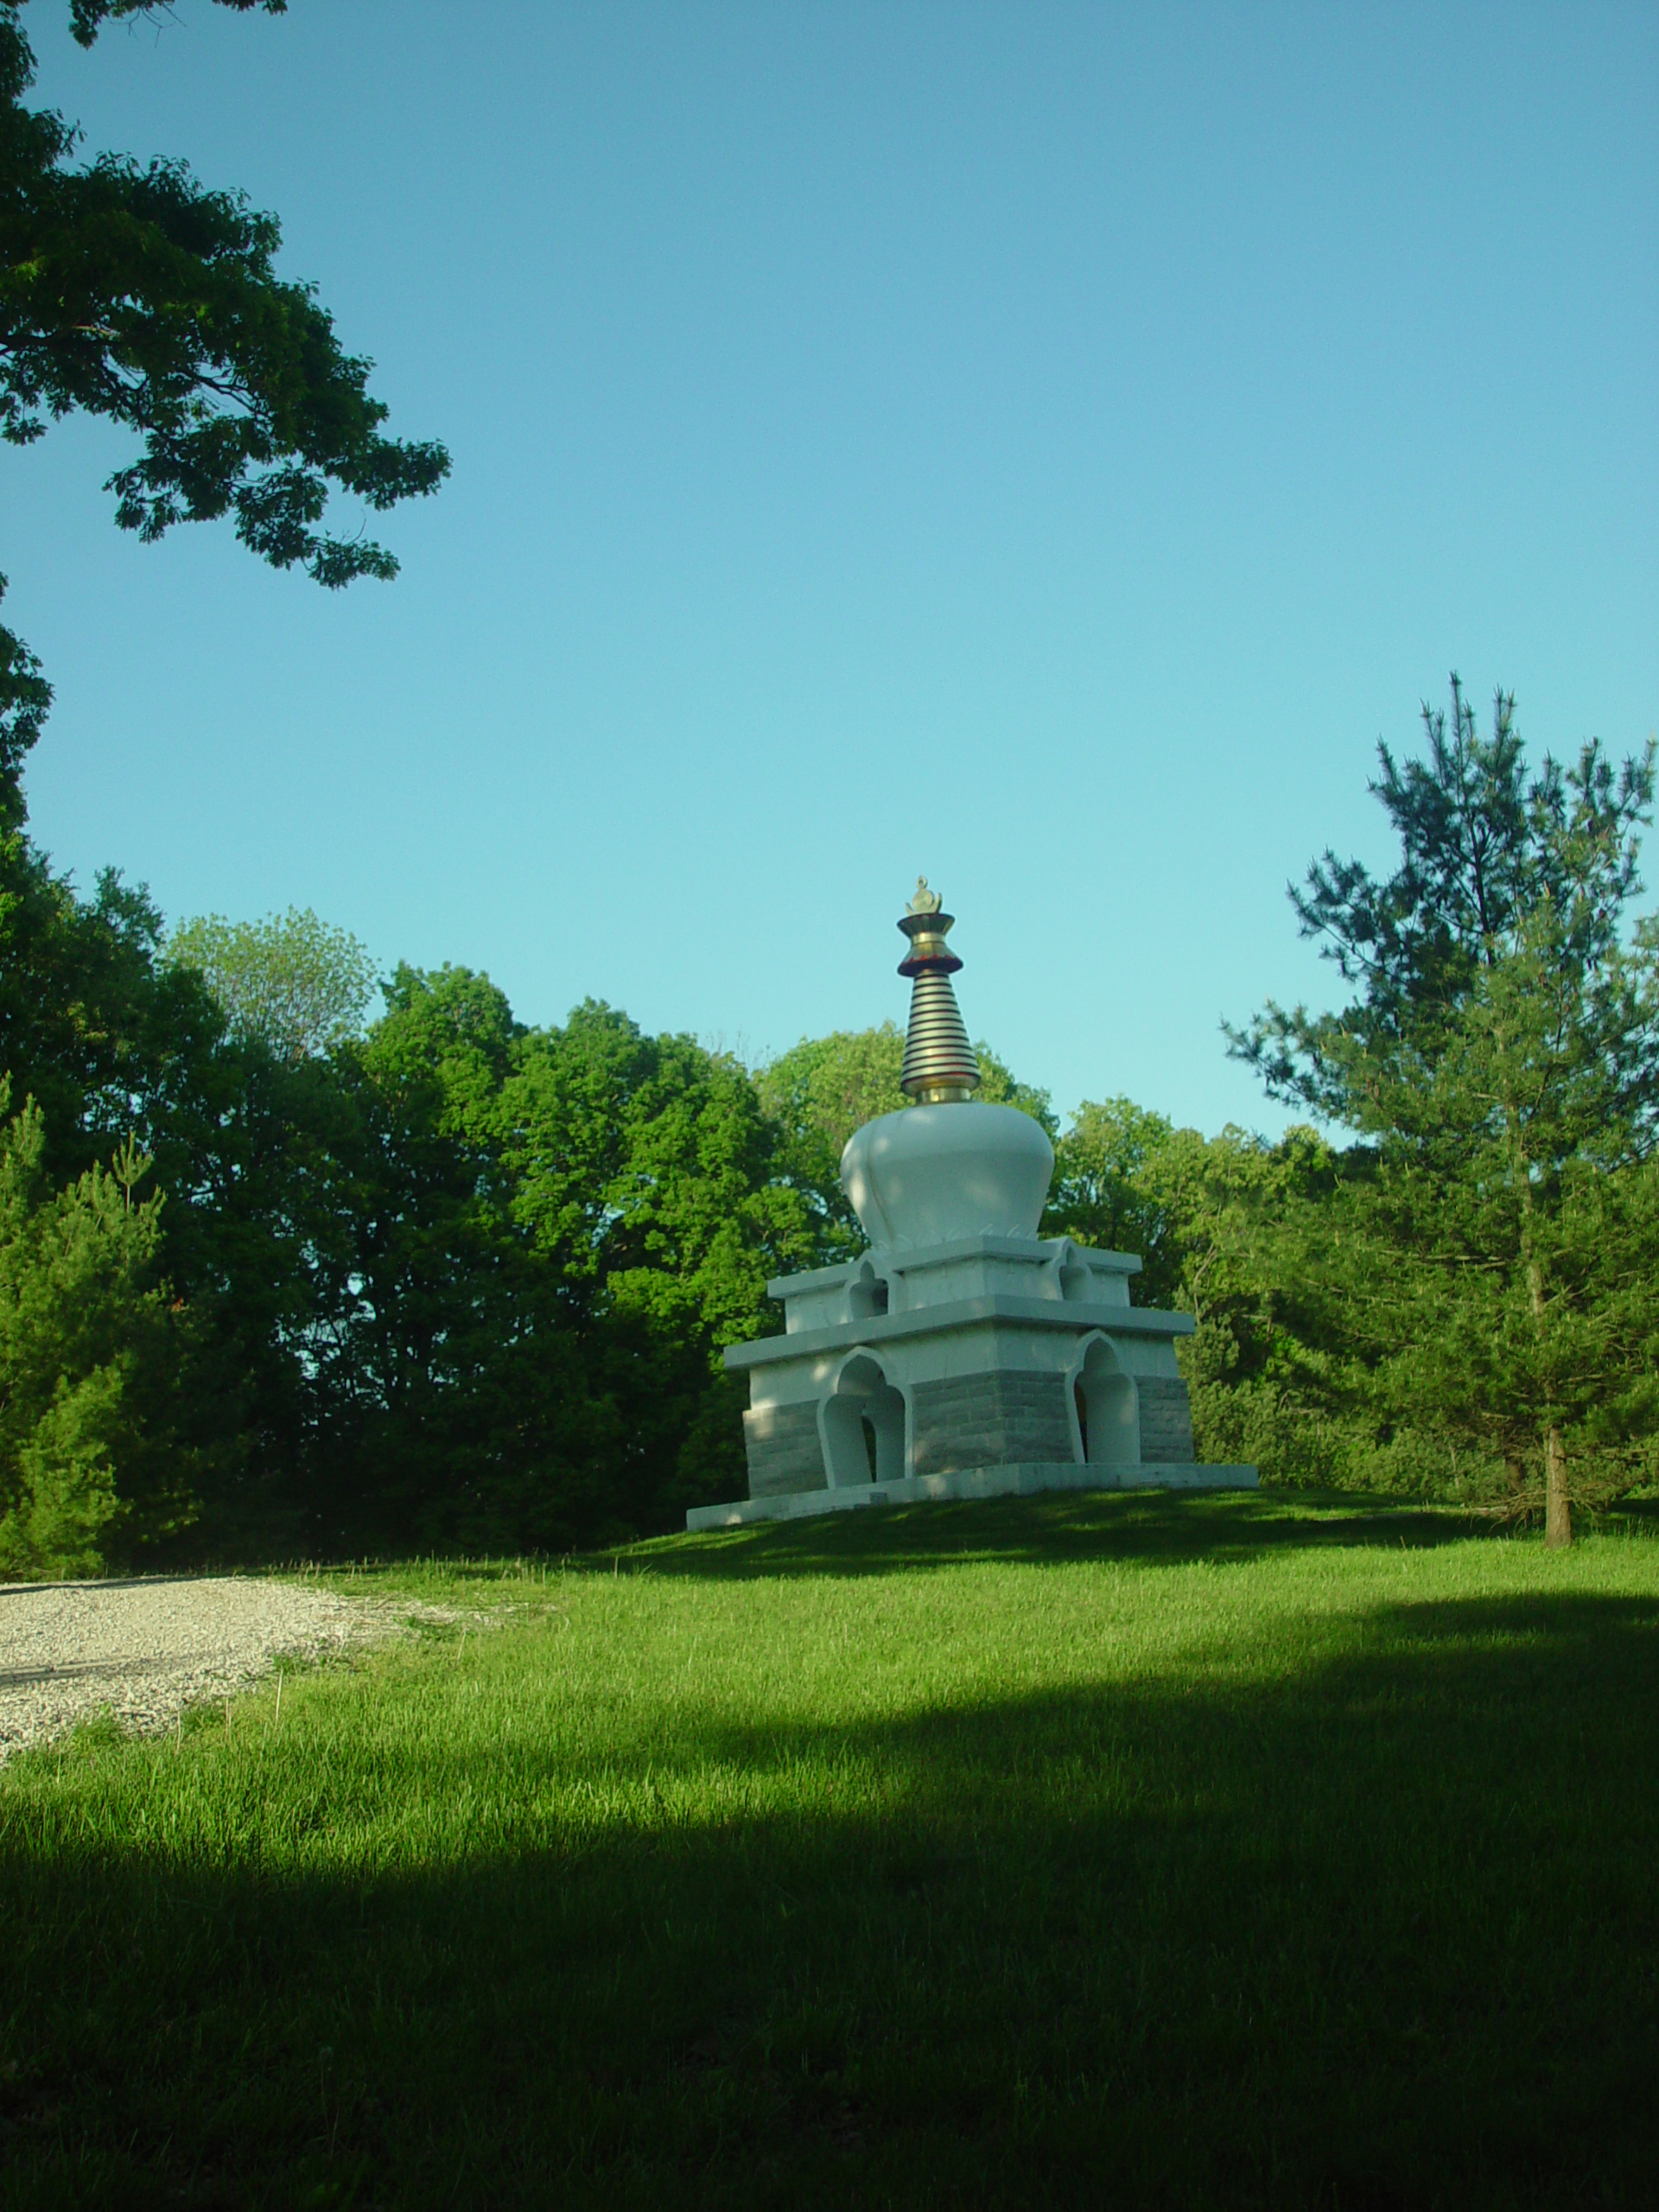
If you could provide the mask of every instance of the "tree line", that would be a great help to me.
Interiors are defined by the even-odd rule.
[[[207,917],[175,929],[112,873],[81,897],[18,825],[0,849],[0,1061],[10,1092],[0,1153],[0,1570],[32,1573],[123,1563],[442,1547],[563,1550],[677,1526],[686,1506],[743,1492],[740,1394],[720,1364],[724,1346],[777,1326],[767,1278],[851,1255],[861,1241],[835,1172],[844,1140],[865,1118],[904,1106],[894,1025],[810,1040],[755,1068],[684,1034],[647,1036],[623,1012],[589,1000],[558,1027],[524,1026],[485,974],[400,966],[378,987],[364,949],[307,912],[245,925]],[[984,1092],[1041,1120],[1058,1146],[1045,1231],[1143,1255],[1135,1297],[1195,1314],[1185,1360],[1201,1457],[1254,1461],[1268,1481],[1457,1497],[1570,1534],[1572,1514],[1652,1478],[1659,1343],[1659,1014],[1653,925],[1630,918],[1652,752],[1613,769],[1597,746],[1529,771],[1507,696],[1484,737],[1456,679],[1448,714],[1426,712],[1421,757],[1381,756],[1377,792],[1400,849],[1386,880],[1326,853],[1292,900],[1352,995],[1337,1013],[1268,1006],[1230,1046],[1314,1119],[1274,1141],[1234,1128],[1207,1138],[1122,1098],[1085,1103],[1066,1125],[983,1044]]]

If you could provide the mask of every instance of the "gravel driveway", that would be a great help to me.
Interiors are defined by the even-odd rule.
[[[396,1631],[399,1618],[431,1608],[346,1599],[330,1592],[253,1578],[200,1577],[48,1586],[0,1584],[0,1760],[27,1745],[54,1737],[105,1708],[125,1727],[143,1732],[163,1729],[192,1701],[238,1690],[268,1673],[278,1656],[312,1659]]]

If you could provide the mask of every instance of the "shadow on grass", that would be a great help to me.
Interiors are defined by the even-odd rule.
[[[1285,1681],[1145,1681],[830,1727],[743,1728],[689,1719],[658,1774],[704,1778],[695,1811],[638,1796],[635,1821],[600,1817],[531,1739],[503,1742],[500,1770],[431,1749],[398,1772],[405,1797],[513,1789],[468,1859],[413,1866],[386,1837],[356,1862],[337,1732],[305,1762],[244,1777],[224,1849],[185,1859],[140,1820],[126,1848],[96,1847],[8,1792],[0,1841],[9,1904],[0,2092],[7,2204],[923,2207],[1095,2203],[1324,2206],[1647,2205],[1658,2175],[1650,2099],[1658,2051],[1659,1602],[1576,1595],[1401,1606],[1361,1618],[1351,1649]]]
[[[685,1537],[665,1538],[630,1549],[626,1560],[666,1576],[720,1578],[884,1573],[978,1561],[1037,1564],[1091,1560],[1239,1561],[1287,1549],[1379,1546],[1421,1549],[1498,1534],[1490,1518],[1346,1493],[1074,1493],[994,1501],[874,1507]]]

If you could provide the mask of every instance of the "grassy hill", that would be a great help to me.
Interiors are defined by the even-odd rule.
[[[347,1585],[477,1610],[351,1668],[289,1676],[283,1688],[156,1743],[94,1732],[14,1762],[0,1781],[0,1861],[5,1888],[0,2113],[5,2204],[804,2206],[1648,2204],[1659,2188],[1659,1533],[1632,1522],[1559,1555],[1440,1515],[1235,1497],[1071,1498],[887,1512],[642,1546],[618,1560],[390,1569]]]

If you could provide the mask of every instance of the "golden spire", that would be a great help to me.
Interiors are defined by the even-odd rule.
[[[898,926],[910,941],[910,949],[898,972],[912,979],[912,997],[899,1087],[920,1103],[960,1103],[969,1100],[982,1078],[955,1000],[950,976],[963,967],[962,960],[949,950],[944,941],[955,918],[941,911],[942,900],[922,876]]]

